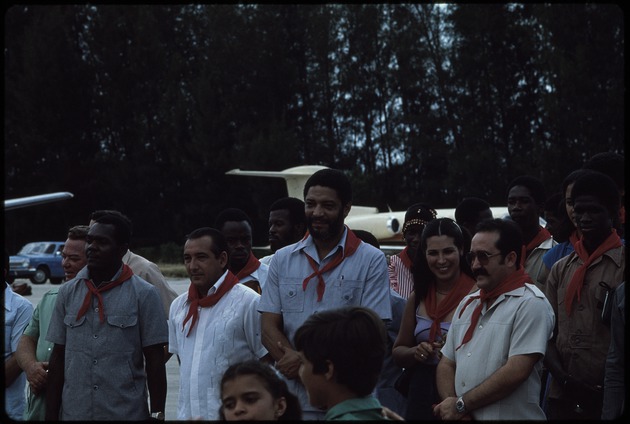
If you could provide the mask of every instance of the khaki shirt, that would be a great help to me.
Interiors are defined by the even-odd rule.
[[[592,386],[598,385],[603,387],[605,362],[610,343],[610,330],[602,323],[601,314],[606,291],[599,284],[602,280],[612,287],[618,286],[625,278],[625,245],[610,250],[592,263],[587,271],[581,293],[580,301],[574,300],[571,317],[567,316],[565,304],[565,294],[571,278],[577,269],[583,262],[575,252],[559,260],[552,268],[546,283],[545,294],[556,314],[557,332],[556,345],[565,371],[577,379]],[[553,379],[548,397],[562,399],[564,395],[561,383]]]

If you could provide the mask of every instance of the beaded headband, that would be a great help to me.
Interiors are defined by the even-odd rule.
[[[411,225],[420,225],[424,227],[429,221],[436,218],[437,214],[435,210],[431,208],[427,209],[423,208],[419,208],[413,215],[418,215],[424,213],[426,216],[427,212],[431,214],[431,218],[427,220],[420,218],[414,218],[405,221],[402,230],[403,235]]]

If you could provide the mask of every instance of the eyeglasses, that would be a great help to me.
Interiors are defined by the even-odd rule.
[[[487,252],[481,251],[477,252],[471,251],[466,254],[466,259],[471,266],[475,259],[478,259],[481,265],[486,266],[489,262],[489,258],[502,254],[500,252],[493,254],[488,254]]]

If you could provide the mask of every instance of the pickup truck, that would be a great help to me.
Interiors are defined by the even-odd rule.
[[[62,265],[62,250],[66,241],[40,241],[36,242],[27,243],[16,255],[10,256],[10,269],[8,277],[11,283],[15,278],[28,278],[34,284],[43,284],[49,279],[52,284],[59,284],[63,282],[65,277]]]

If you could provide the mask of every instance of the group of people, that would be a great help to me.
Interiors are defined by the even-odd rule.
[[[613,167],[608,154],[593,159],[563,183],[561,218],[553,234],[539,223],[547,199],[543,183],[531,176],[516,177],[507,187],[508,218],[494,218],[486,201],[476,198],[465,198],[456,209],[455,219],[439,218],[428,203],[417,203],[408,208],[402,230],[405,247],[399,254],[386,258],[371,233],[351,230],[343,223],[353,204],[350,180],[339,170],[323,169],[311,175],[304,187],[304,200],[283,197],[272,205],[269,217],[269,240],[273,254],[258,260],[252,252],[252,222],[242,210],[231,208],[219,213],[212,227],[197,228],[187,235],[182,257],[191,283],[185,293],[177,296],[165,281],[155,282],[136,268],[138,263],[159,273],[155,265],[129,251],[132,222],[118,211],[93,212],[89,226],[72,227],[62,255],[67,282],[47,293],[37,307],[5,289],[5,321],[13,325],[9,339],[5,336],[6,409],[13,419],[84,420],[164,420],[166,381],[165,363],[174,355],[179,362],[180,384],[176,419],[354,420],[389,419],[425,420],[456,419],[492,420],[617,418],[622,414],[625,395],[623,360],[625,247],[621,237],[623,184],[607,175]],[[24,416],[17,406],[27,382],[28,400]],[[602,320],[602,311],[611,305],[611,321]]]

